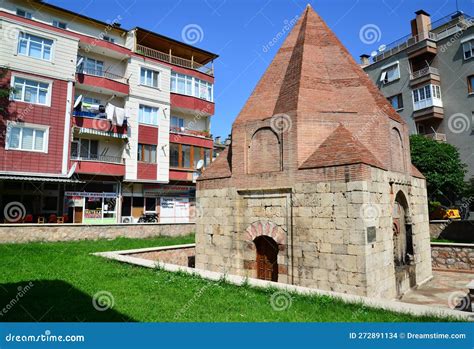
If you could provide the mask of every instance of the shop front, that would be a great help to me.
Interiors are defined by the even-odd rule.
[[[64,192],[65,204],[65,209],[72,218],[72,223],[85,224],[113,224],[118,223],[118,206],[120,202],[118,190],[118,184],[112,183],[106,183],[100,182],[98,183],[89,183],[81,188],[73,188]]]
[[[194,221],[195,195],[195,186],[159,184],[131,184],[123,186],[122,190],[121,223],[149,222],[172,223],[188,223]]]

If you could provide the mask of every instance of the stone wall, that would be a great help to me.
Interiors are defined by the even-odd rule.
[[[431,243],[431,252],[433,269],[442,270],[450,270],[455,271],[459,270],[464,271],[474,271],[474,244],[446,243]]]
[[[175,237],[188,235],[195,232],[195,223],[160,224],[124,224],[102,225],[59,224],[0,224],[0,243],[18,243],[42,241],[53,242],[51,241],[58,241],[89,240],[104,239],[113,239],[118,237],[139,238],[143,238],[157,236],[166,236]]]
[[[397,289],[394,269],[392,213],[395,196],[401,191],[406,197],[412,228],[415,257],[413,269],[416,277],[406,281],[402,288],[411,287],[410,282],[420,283],[432,276],[425,180],[372,168],[371,173],[372,181],[343,181],[297,183],[293,187],[255,190],[230,188],[220,189],[200,189],[197,193],[197,202],[203,214],[196,221],[196,268],[256,278],[255,264],[256,254],[253,238],[258,235],[269,235],[278,243],[278,281],[325,290],[375,297],[395,298]]]
[[[173,247],[168,249],[161,249],[153,251],[138,252],[129,254],[128,255],[132,257],[141,258],[156,261],[184,266],[189,267],[189,257],[195,257],[195,247]]]

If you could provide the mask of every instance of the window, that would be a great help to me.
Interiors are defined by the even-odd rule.
[[[20,33],[18,45],[18,54],[35,58],[46,60],[51,60],[51,56],[52,50],[53,40],[48,39],[33,35],[25,33]]]
[[[474,93],[474,75],[470,75],[472,76],[468,76],[467,79],[468,89],[468,93],[470,94]]]
[[[152,70],[144,68],[141,68],[140,79],[140,83],[143,85],[151,87],[158,88],[158,82],[159,72]]]
[[[32,15],[31,13],[21,9],[17,9],[16,12],[17,15],[28,19],[32,19]]]
[[[71,144],[71,158],[75,159],[88,160],[98,160],[98,140],[84,139],[79,138],[75,138]]]
[[[171,92],[177,93],[185,95],[192,96],[213,102],[213,84],[209,82],[195,78],[194,77],[173,72],[171,74]]]
[[[184,168],[189,170],[196,169],[199,160],[204,160],[204,166],[208,166],[211,161],[211,149],[188,145],[172,143],[170,143],[170,167]]]
[[[48,128],[43,126],[36,126],[22,125],[14,123],[11,123],[7,129],[7,149],[42,152],[47,152],[47,138]]]
[[[18,77],[14,77],[13,82],[13,99],[17,101],[26,102],[36,104],[45,105],[49,105],[49,84],[47,83],[36,81]]]
[[[399,94],[388,98],[388,100],[391,104],[395,110],[399,110],[403,108],[403,101],[402,94]]]
[[[433,106],[437,106],[442,107],[441,94],[439,85],[427,85],[413,90],[413,94],[414,110],[418,110],[429,107]]]
[[[171,127],[174,128],[184,128],[184,120],[185,119],[173,116],[171,118]]]
[[[170,144],[170,166],[173,167],[179,167],[179,155],[180,151],[179,149],[180,145],[179,144],[171,143]]]
[[[67,27],[67,23],[55,20],[53,20],[53,26],[54,26],[61,29],[66,29]]]
[[[156,163],[157,152],[156,151],[156,145],[140,144],[138,144],[138,161],[150,163]]]
[[[78,67],[78,71],[89,75],[102,76],[104,75],[104,62],[99,60],[93,59],[91,58],[78,56],[78,60],[82,59],[82,61]]]
[[[143,105],[140,105],[139,110],[139,123],[146,124],[154,125],[158,125],[158,108],[151,107]]]
[[[463,43],[463,47],[464,59],[468,59],[472,57],[474,57],[474,40],[469,40],[471,41],[465,42]]]
[[[107,41],[111,43],[115,43],[115,39],[108,36],[102,36],[102,39],[105,41]]]
[[[145,212],[150,213],[156,213],[156,198],[145,197]]]
[[[391,82],[400,78],[400,75],[399,64],[397,63],[385,68],[382,68],[382,72],[380,80],[383,84],[386,84]]]

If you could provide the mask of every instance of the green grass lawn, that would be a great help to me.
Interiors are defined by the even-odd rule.
[[[254,289],[247,286],[238,287],[222,282],[212,282],[188,275],[138,267],[104,259],[89,254],[93,252],[158,246],[193,242],[194,236],[179,238],[126,239],[52,243],[37,243],[0,245],[0,321],[203,321],[207,322],[224,321],[437,321],[441,319],[426,317],[417,317],[367,308],[361,305],[349,304],[327,297],[312,297],[292,295],[290,308],[277,312],[271,307],[270,299],[275,290]],[[106,311],[97,311],[93,305],[93,296],[101,291],[109,292],[113,296],[114,306]],[[20,292],[24,295],[12,306],[12,301]],[[5,309],[6,304],[10,304],[10,309]]]

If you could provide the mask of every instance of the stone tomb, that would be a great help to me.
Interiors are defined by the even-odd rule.
[[[308,6],[290,33],[233,124],[231,145],[201,174],[197,184],[196,268],[364,296],[389,298],[400,297],[409,289],[428,280],[432,275],[426,185],[423,176],[410,162],[408,127],[356,63],[320,17]]]

